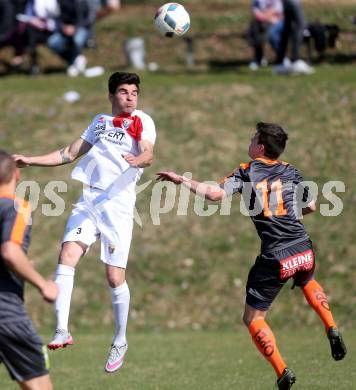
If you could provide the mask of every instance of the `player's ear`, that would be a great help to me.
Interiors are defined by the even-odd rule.
[[[262,144],[258,144],[259,151],[263,156],[265,152],[265,146]]]
[[[111,104],[113,101],[113,93],[112,95],[109,91],[108,98],[108,99],[110,102]]]

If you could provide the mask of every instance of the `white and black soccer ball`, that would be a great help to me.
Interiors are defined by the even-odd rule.
[[[180,36],[186,33],[190,26],[190,17],[188,13],[182,5],[177,3],[166,3],[158,9],[155,15],[154,21],[156,27],[161,34],[167,37],[172,37],[175,35]]]

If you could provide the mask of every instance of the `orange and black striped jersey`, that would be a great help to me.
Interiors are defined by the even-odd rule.
[[[303,241],[308,240],[308,236],[303,225],[300,220],[301,210],[310,199],[309,188],[303,185],[303,179],[297,170],[290,164],[281,161],[258,158],[248,163],[242,164],[220,182],[220,186],[229,195],[237,193],[242,194],[242,202],[245,211],[251,218],[261,239],[261,253],[271,252],[283,249]]]
[[[11,195],[0,195],[0,244],[10,241],[20,245],[26,253],[30,242],[31,227],[30,222],[31,215],[28,203],[18,199]],[[16,275],[11,269],[10,271],[0,254],[0,322],[9,321],[23,317],[25,313],[23,306],[23,289],[24,285],[23,280]]]

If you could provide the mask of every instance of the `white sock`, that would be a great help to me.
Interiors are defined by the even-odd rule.
[[[118,345],[122,345],[127,343],[126,336],[126,329],[128,318],[129,307],[130,299],[130,292],[126,281],[119,286],[115,288],[110,288],[112,295],[112,301],[113,311],[115,322],[115,332],[113,340],[113,344]]]
[[[59,291],[58,296],[55,302],[55,308],[57,319],[57,329],[61,329],[68,330],[69,311],[70,311],[71,298],[74,282],[75,268],[62,264],[58,264],[55,275],[55,281],[58,286]]]

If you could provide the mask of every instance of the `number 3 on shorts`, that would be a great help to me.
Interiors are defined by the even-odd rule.
[[[77,235],[81,234],[82,230],[82,228],[80,227],[78,228],[77,229],[76,234],[79,234]]]

